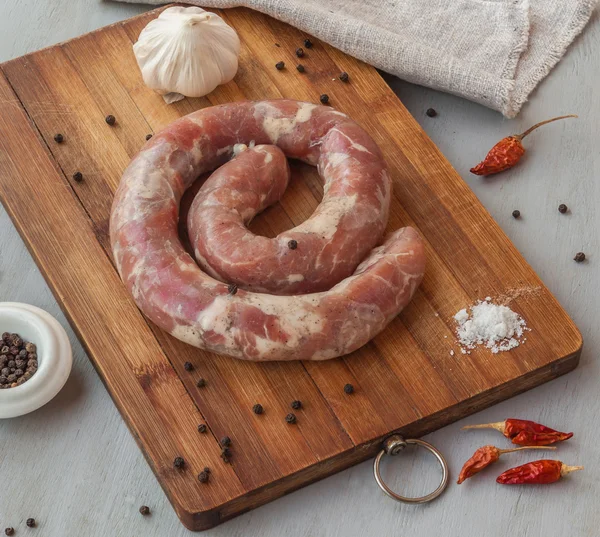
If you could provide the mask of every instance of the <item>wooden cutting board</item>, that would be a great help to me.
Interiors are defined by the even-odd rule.
[[[158,10],[0,65],[0,197],[25,241],[183,523],[190,529],[205,529],[284,494],[374,455],[392,430],[416,437],[571,370],[577,364],[583,340],[576,327],[484,208],[374,69],[314,39],[314,45],[300,61],[293,54],[307,36],[298,30],[247,9],[234,9],[222,14],[243,40],[240,69],[234,81],[202,99],[190,99],[168,106],[142,82],[131,48],[143,26],[159,14]],[[150,134],[197,108],[243,99],[291,98],[317,102],[321,93],[328,93],[332,105],[353,117],[373,135],[385,154],[395,185],[389,229],[411,224],[419,229],[427,243],[428,267],[424,281],[411,304],[381,335],[351,356],[321,363],[246,363],[204,352],[177,341],[145,320],[121,283],[111,261],[108,233],[109,209],[122,171]],[[487,296],[506,301],[529,323],[527,342],[513,351],[494,355],[482,348],[462,356],[454,339],[453,313]],[[265,211],[254,223],[254,231],[271,236],[300,222],[313,212],[323,191],[313,168],[295,164],[293,181],[281,203]],[[222,462],[218,440],[226,435],[232,438],[232,464]],[[295,426],[283,421],[292,400],[303,401]],[[211,469],[209,484],[201,484],[196,477],[205,466]],[[175,456],[183,456],[187,464],[181,471],[172,467]],[[349,84],[335,79],[342,70],[350,74]],[[266,409],[261,416],[251,412],[256,402]],[[353,383],[356,393],[346,396],[342,387]],[[118,121],[110,127],[103,118],[112,113]],[[274,64],[285,60],[286,70],[276,71]],[[299,61],[307,68],[303,75],[294,68]],[[56,132],[65,135],[63,144],[54,142]],[[205,422],[209,431],[201,435],[196,428]],[[84,175],[80,183],[72,178],[77,170]],[[186,360],[194,365],[193,371],[184,370]],[[196,387],[199,378],[206,379],[205,387]]]

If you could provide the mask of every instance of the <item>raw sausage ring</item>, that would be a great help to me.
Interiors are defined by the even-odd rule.
[[[359,248],[382,234],[390,201],[390,184],[380,152],[367,134],[347,116],[330,108],[294,101],[241,102],[204,109],[177,120],[146,144],[125,171],[113,203],[110,226],[111,242],[117,269],[142,312],[155,323],[182,341],[219,353],[252,360],[326,359],[350,353],[363,345],[383,329],[409,301],[420,282],[424,271],[424,248],[418,233],[409,227],[393,233],[361,262],[353,273],[327,291],[303,295],[279,296],[232,289],[202,271],[181,245],[177,231],[179,203],[184,192],[200,174],[216,168],[230,159],[235,145],[240,143],[275,144],[290,158],[296,158],[317,166],[325,178],[324,199],[338,197],[337,204],[349,203],[347,198],[364,199],[348,216],[335,219],[341,212],[319,207],[306,227],[315,234],[340,227],[355,230],[355,247]],[[333,185],[324,168],[349,179]],[[357,225],[346,227],[345,218],[356,218]],[[367,190],[361,188],[364,178],[373,181]]]

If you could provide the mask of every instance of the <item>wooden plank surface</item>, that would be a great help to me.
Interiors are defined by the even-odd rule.
[[[1,65],[5,78],[0,79],[0,196],[81,339],[184,524],[193,529],[202,529],[374,454],[382,437],[397,429],[416,436],[565,372],[576,365],[581,344],[578,330],[452,168],[372,68],[317,42],[302,60],[307,74],[297,73],[293,52],[305,38],[299,31],[248,10],[235,9],[225,15],[242,39],[241,67],[237,79],[203,99],[189,99],[168,107],[142,84],[130,46],[154,12]],[[109,260],[107,225],[112,196],[124,168],[148,133],[160,129],[179,116],[202,107],[234,100],[284,97],[315,101],[324,92],[330,95],[332,105],[352,116],[374,136],[389,162],[394,182],[394,199],[389,229],[414,224],[427,240],[428,270],[424,283],[410,306],[375,340],[349,357],[323,363],[247,364],[194,349],[149,326],[125,292]],[[497,357],[479,349],[467,357],[448,353],[454,347],[452,314],[481,297],[502,295],[520,289],[510,306],[524,316],[532,330],[526,345]],[[302,221],[315,209],[322,191],[314,170],[299,165],[284,200],[258,218],[254,229],[270,236]],[[232,465],[222,463],[217,440],[226,434],[233,439]],[[294,398],[304,401],[295,427],[282,420]],[[206,465],[213,469],[210,484],[201,486],[194,476]],[[181,454],[188,463],[183,473],[172,469],[172,459]],[[351,74],[350,85],[333,79],[343,69]],[[257,417],[250,410],[255,401],[265,405],[265,414]],[[118,117],[115,128],[103,122],[108,112]],[[349,381],[357,388],[350,398],[341,389]],[[65,135],[65,144],[56,144],[52,138],[57,131]],[[206,422],[210,433],[200,436],[195,427]],[[74,170],[83,172],[84,182],[72,181]],[[280,73],[273,67],[284,59],[288,68]],[[196,366],[191,373],[182,368],[188,359]],[[201,376],[208,382],[203,389],[194,385]]]

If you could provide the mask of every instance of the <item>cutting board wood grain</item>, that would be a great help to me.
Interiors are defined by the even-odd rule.
[[[202,530],[376,454],[385,436],[396,431],[416,437],[564,373],[576,366],[582,345],[580,334],[564,311],[469,189],[374,69],[314,39],[314,45],[301,60],[293,54],[307,36],[296,29],[245,8],[221,13],[242,38],[240,68],[235,80],[202,99],[187,99],[169,106],[143,84],[131,47],[143,27],[159,14],[157,10],[0,65],[0,197],[98,371],[183,523],[190,529]],[[246,363],[190,347],[170,337],[143,317],[121,283],[112,262],[108,234],[110,206],[122,172],[145,141],[146,135],[199,108],[244,99],[290,98],[318,102],[320,93],[328,93],[332,105],[353,117],[375,138],[389,162],[394,188],[389,230],[413,224],[425,238],[428,262],[426,276],[413,301],[381,335],[350,356],[321,363]],[[531,330],[525,344],[509,352],[495,355],[483,348],[461,355],[454,336],[453,313],[489,295],[525,316]],[[322,185],[314,168],[293,162],[293,180],[282,201],[259,216],[252,224],[253,231],[270,237],[301,222],[313,212],[322,195]],[[230,465],[221,460],[219,438],[232,438]],[[295,399],[303,401],[294,426],[283,420]],[[205,466],[211,468],[210,481],[203,485],[196,477]],[[177,455],[186,460],[183,470],[172,467]],[[336,79],[341,71],[350,73],[349,84]],[[262,416],[252,413],[255,402],[265,407]],[[356,387],[352,396],[343,393],[346,382]],[[103,120],[110,113],[118,119],[113,127]],[[273,66],[282,59],[287,67],[281,72]],[[64,135],[64,143],[54,142],[56,132]],[[73,173],[82,172],[83,182],[74,181]],[[198,424],[207,424],[207,433],[198,433]],[[294,68],[300,62],[306,67],[303,75]],[[186,361],[193,363],[193,371],[183,369]]]

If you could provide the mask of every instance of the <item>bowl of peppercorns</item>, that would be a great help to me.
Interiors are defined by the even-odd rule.
[[[72,352],[68,337],[64,329],[57,320],[44,310],[27,304],[5,302],[0,304],[0,418],[11,418],[32,412],[49,402],[63,387],[70,373],[72,365]]]

